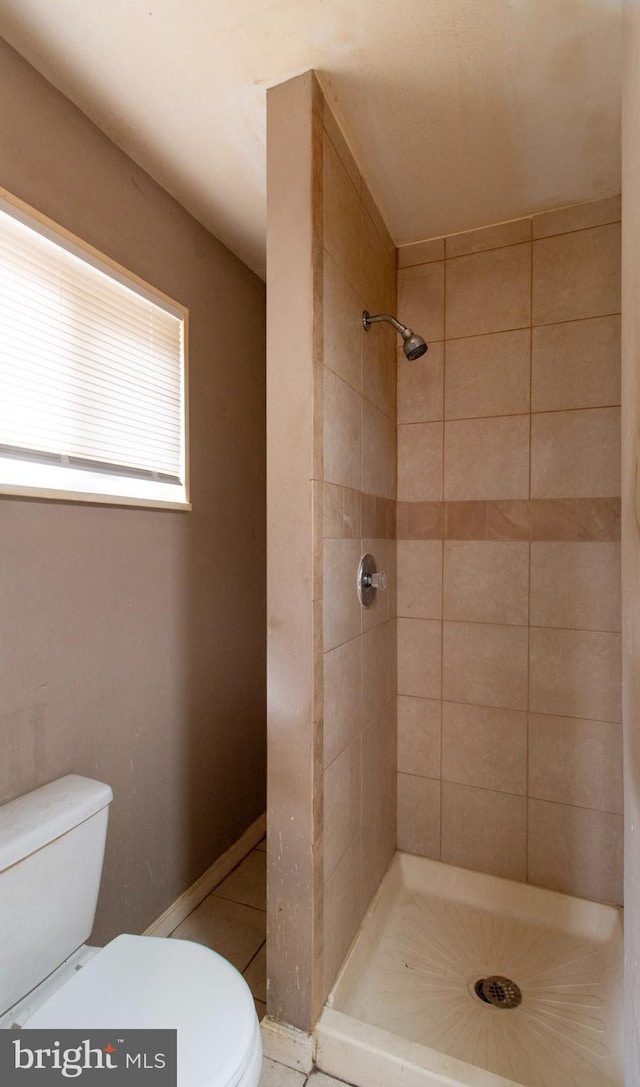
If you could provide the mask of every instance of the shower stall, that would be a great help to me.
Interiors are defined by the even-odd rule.
[[[620,363],[619,198],[613,198],[396,249],[313,72],[306,73],[268,92],[268,982],[267,1025],[289,1024],[323,1069],[362,1087],[447,1085],[550,1087],[622,1087],[622,742],[620,688]],[[376,589],[364,608],[357,584],[362,559]]]

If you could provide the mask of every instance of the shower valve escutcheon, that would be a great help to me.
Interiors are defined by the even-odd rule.
[[[377,590],[385,591],[387,583],[386,573],[378,572],[374,556],[370,554],[366,554],[361,558],[358,570],[357,581],[358,596],[362,605],[368,608],[373,604]]]

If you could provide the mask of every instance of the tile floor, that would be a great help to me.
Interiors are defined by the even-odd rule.
[[[252,992],[259,1020],[266,1014],[266,843],[264,839],[194,910],[171,934],[171,938],[191,939],[214,949],[242,972]],[[259,1087],[338,1087],[343,1087],[341,1082],[317,1071],[308,1075],[265,1058]]]

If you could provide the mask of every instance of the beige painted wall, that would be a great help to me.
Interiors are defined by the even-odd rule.
[[[0,664],[0,799],[5,800],[69,772],[84,774],[111,783],[114,792],[105,871],[94,938],[99,943],[120,931],[140,932],[207,868],[264,809],[265,750],[264,659],[264,285],[9,47],[0,42],[0,184],[189,308],[192,513],[163,512],[0,498],[0,609],[2,617]]]
[[[640,553],[638,465],[640,445],[640,47],[640,3],[636,0],[627,0],[625,12],[623,87],[623,198],[622,269],[622,514],[623,596],[623,714],[625,777],[625,966],[626,1086],[640,1086]]]
[[[428,354],[416,363],[400,361],[398,395],[398,847],[448,862],[597,899],[622,902],[622,741],[620,687],[620,200],[612,198],[399,249],[399,313],[432,342]]]
[[[311,72],[271,90],[268,96],[268,629],[269,743],[268,816],[268,1014],[309,1030],[395,847],[395,594],[382,594],[369,612],[359,607],[355,576],[362,552],[373,551],[382,570],[394,563],[395,433],[395,338],[384,326],[364,333],[360,313],[395,308],[395,252],[387,232]]]

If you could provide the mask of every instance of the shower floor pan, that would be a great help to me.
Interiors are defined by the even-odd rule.
[[[622,1087],[624,1080],[622,1052],[622,911],[615,908],[398,852],[367,914],[316,1027],[317,1066],[360,1087],[508,1087]]]

